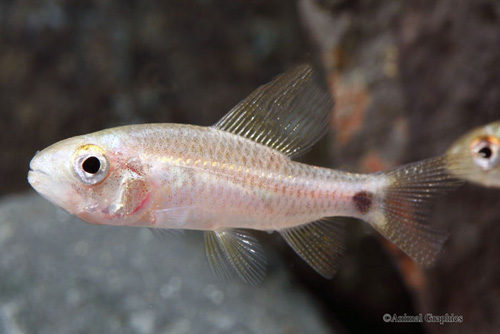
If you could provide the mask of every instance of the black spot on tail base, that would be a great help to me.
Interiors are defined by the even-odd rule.
[[[355,194],[352,198],[354,202],[356,208],[360,213],[365,214],[369,212],[372,206],[373,200],[373,194],[369,192],[364,191],[360,191]]]

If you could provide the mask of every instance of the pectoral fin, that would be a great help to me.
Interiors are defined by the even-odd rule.
[[[344,251],[344,228],[342,218],[335,217],[335,218],[319,220],[311,223],[279,231],[282,236],[301,258],[320,274],[326,278],[332,278],[335,274],[338,268],[340,258]]]
[[[158,210],[153,210],[153,216],[154,224],[159,228],[165,228],[182,229],[186,223],[189,219],[191,213],[195,207],[193,206],[184,206],[180,207],[175,207]]]
[[[222,279],[226,279],[236,274],[247,283],[252,284],[259,283],[265,275],[266,260],[261,246],[257,240],[245,231],[238,229],[225,229],[216,231],[206,231],[204,236],[206,253],[209,264],[215,275]]]

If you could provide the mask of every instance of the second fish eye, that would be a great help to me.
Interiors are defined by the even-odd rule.
[[[488,170],[496,167],[500,162],[500,142],[496,138],[488,137],[484,137],[474,140],[471,144],[471,151],[473,162],[484,170]]]

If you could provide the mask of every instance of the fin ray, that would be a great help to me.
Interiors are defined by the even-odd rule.
[[[163,209],[155,210],[153,212],[154,221],[160,228],[164,225],[174,228],[177,227],[182,228],[183,226],[189,219],[190,214],[194,207],[195,206],[178,206],[180,207],[175,207]]]
[[[438,196],[454,189],[464,183],[446,173],[447,164],[446,157],[436,157],[411,164],[383,173],[392,180],[392,184],[388,187],[382,206],[383,215],[375,215],[375,219],[371,223],[379,232],[396,245],[414,260],[424,266],[430,266],[435,262],[436,257],[448,235],[443,229],[427,224],[426,219],[430,210],[430,206]]]
[[[336,217],[335,218],[323,219],[303,225],[281,230],[280,233],[285,240],[304,261],[325,278],[332,278],[335,274],[339,266],[339,261],[344,251],[344,226],[342,218]]]
[[[216,231],[206,231],[204,235],[206,255],[211,269],[217,277],[225,280],[236,274],[244,281],[249,284],[256,284],[260,282],[265,275],[266,269],[266,260],[263,254],[263,250],[259,242],[246,231],[239,229],[225,229]]]
[[[326,90],[316,82],[311,66],[303,64],[279,76],[272,81],[258,88],[238,104],[218,122],[213,127],[242,136],[264,145],[271,147],[291,157],[297,156],[304,153],[325,134],[328,128],[328,118],[333,105],[333,100]]]

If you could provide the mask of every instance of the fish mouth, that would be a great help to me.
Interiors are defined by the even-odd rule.
[[[53,180],[47,172],[43,170],[30,168],[29,172],[28,170],[27,180],[33,189],[43,197],[56,204],[64,208],[65,208],[65,204],[62,200],[58,194],[60,190],[59,186],[53,182]]]
[[[37,160],[37,156],[39,152],[38,151],[30,162],[29,169],[27,177],[27,179],[31,186],[37,190],[36,186],[40,184],[40,182],[47,178],[48,177],[48,173],[42,169],[40,168],[40,164]]]
[[[47,175],[47,173],[39,167],[42,165],[41,160],[39,156],[40,151],[37,151],[34,156],[31,160],[29,165],[28,178],[32,175],[40,173],[41,174]]]
[[[35,173],[39,174],[48,175],[45,171],[39,169],[35,169],[31,168],[31,165],[28,172],[28,177],[31,174],[35,174]]]
[[[44,172],[40,170],[36,170],[30,169],[28,172],[27,178],[28,182],[31,186],[37,190],[37,187],[43,179],[47,177],[47,174]]]

